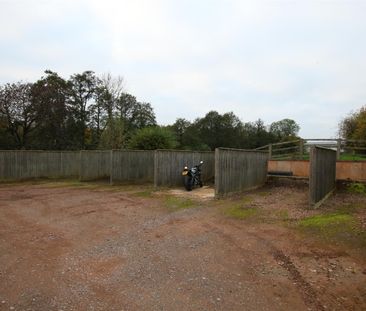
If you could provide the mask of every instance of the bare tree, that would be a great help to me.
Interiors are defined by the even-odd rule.
[[[100,89],[104,95],[102,98],[103,102],[104,109],[106,110],[108,115],[108,119],[111,119],[113,116],[113,112],[116,106],[117,101],[123,93],[124,89],[124,78],[121,76],[114,77],[109,73],[105,73],[107,74],[103,74],[100,80]]]

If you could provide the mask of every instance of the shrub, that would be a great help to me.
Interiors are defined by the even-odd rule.
[[[176,141],[174,135],[170,130],[160,127],[149,127],[138,130],[135,134],[131,139],[129,143],[129,148],[134,149],[144,150],[167,149],[173,149],[176,145]]]

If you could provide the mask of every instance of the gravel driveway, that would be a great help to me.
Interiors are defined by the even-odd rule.
[[[207,198],[193,202],[189,208],[171,207],[171,194],[149,192],[143,187],[76,187],[52,184],[20,184],[0,186],[0,310],[359,310],[366,310],[366,279],[365,260],[333,248],[325,249],[306,241],[284,226],[269,222],[247,222],[225,216],[223,211],[227,202]],[[292,205],[306,201],[306,193],[300,189],[272,188],[266,191],[271,195],[253,194],[261,205],[267,203]]]

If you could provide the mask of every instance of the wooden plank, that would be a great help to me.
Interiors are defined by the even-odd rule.
[[[111,176],[112,182],[154,182],[154,150],[112,150],[111,171]]]
[[[336,183],[336,160],[337,154],[335,150],[315,146],[311,148],[310,157],[310,165],[309,188],[309,200],[310,206],[317,209],[334,190]]]
[[[217,148],[215,151],[215,196],[220,197],[229,195],[233,193],[240,192],[259,187],[265,183],[267,176],[268,154],[260,151],[255,152],[246,150],[222,148]]]

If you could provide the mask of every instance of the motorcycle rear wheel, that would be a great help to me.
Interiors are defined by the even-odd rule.
[[[192,190],[193,182],[193,178],[190,176],[185,176],[184,179],[184,185],[187,191],[191,191]]]

